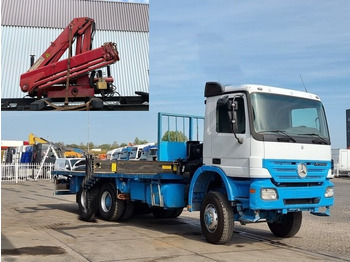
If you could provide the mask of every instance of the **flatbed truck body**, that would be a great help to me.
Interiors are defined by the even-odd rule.
[[[116,188],[118,188],[120,194],[128,195],[128,199],[132,201],[141,201],[148,204],[150,206],[164,207],[165,209],[180,208],[186,207],[185,197],[185,187],[188,182],[180,175],[169,173],[147,174],[136,174],[110,173],[104,172],[102,173],[95,173],[94,176],[97,180],[108,180],[115,184]],[[57,171],[56,175],[68,175],[72,176],[68,190],[64,191],[55,191],[59,194],[66,193],[76,194],[80,191],[82,182],[86,172],[71,172]]]
[[[76,194],[82,219],[90,220],[98,213],[104,220],[122,221],[128,219],[140,204],[146,206],[156,217],[173,218],[178,217],[186,206],[189,211],[200,211],[201,230],[209,243],[221,244],[231,240],[235,220],[243,224],[266,221],[272,233],[279,237],[292,237],[300,230],[303,211],[308,211],[315,215],[330,216],[330,208],[334,202],[334,187],[330,180],[332,176],[330,140],[324,110],[319,98],[313,94],[263,86],[248,85],[237,88],[225,87],[213,82],[208,82],[205,89],[206,105],[206,113],[204,117],[160,113],[158,123],[158,161],[122,161],[94,162],[87,159],[86,172],[53,171],[53,174],[67,177],[67,189],[63,192]],[[198,122],[204,120],[203,144],[198,137]],[[174,133],[169,132],[170,118],[176,119],[172,125],[175,129]],[[168,131],[164,133],[163,128],[168,125]]]

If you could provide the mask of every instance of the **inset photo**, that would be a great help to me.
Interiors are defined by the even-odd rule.
[[[149,106],[149,50],[148,46],[149,32],[149,4],[117,2],[109,1],[47,1],[44,5],[39,1],[20,1],[2,0],[1,73],[1,111],[34,111],[55,110],[59,111],[80,110],[112,110],[147,111]],[[22,3],[19,7],[16,3]]]

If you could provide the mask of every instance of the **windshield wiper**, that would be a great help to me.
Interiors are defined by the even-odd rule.
[[[281,130],[269,130],[265,131],[262,131],[258,133],[275,133],[280,134],[286,136],[283,138],[278,138],[276,139],[280,142],[287,142],[291,141],[296,142],[296,140],[287,134],[285,131]],[[285,140],[286,139],[288,140]],[[284,140],[286,141],[283,141]]]
[[[315,133],[305,133],[301,134],[297,134],[300,135],[314,136],[318,138],[318,140],[312,140],[312,143],[317,144],[328,144],[328,141],[326,139]]]

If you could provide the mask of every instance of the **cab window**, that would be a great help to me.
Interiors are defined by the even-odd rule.
[[[240,134],[245,133],[245,118],[244,99],[241,97],[236,97],[235,99],[231,98],[230,98],[226,104],[222,104],[222,103],[219,99],[217,103],[216,114],[216,131],[219,133],[233,133],[233,125],[232,121],[233,117],[233,109],[232,105],[234,101],[237,103],[238,108],[236,112],[237,122],[237,128],[236,133]]]

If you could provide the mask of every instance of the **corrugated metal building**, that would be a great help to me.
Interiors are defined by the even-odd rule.
[[[30,55],[36,55],[37,59],[66,27],[74,17],[92,17],[96,23],[96,30],[93,43],[93,48],[97,48],[106,42],[116,42],[121,60],[111,66],[111,72],[118,92],[123,96],[133,96],[138,91],[148,92],[149,78],[149,61],[148,57],[149,49],[148,45],[149,29],[148,4],[125,3],[119,2],[72,0],[1,0],[1,7],[1,98],[22,98],[25,94],[20,89],[19,85],[20,75],[28,70],[30,66]],[[67,58],[66,54],[61,58]]]

